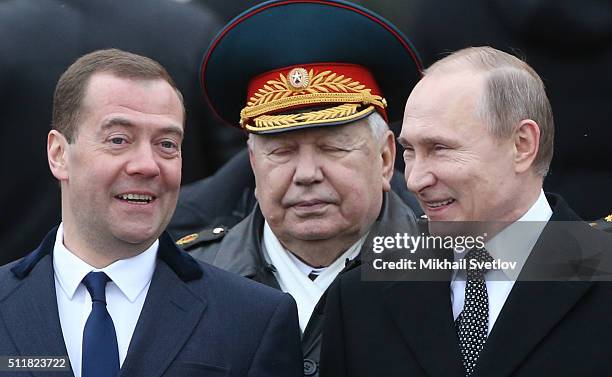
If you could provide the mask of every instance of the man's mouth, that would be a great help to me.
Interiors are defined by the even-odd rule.
[[[120,200],[125,201],[132,204],[148,204],[157,198],[153,196],[148,194],[128,193],[127,193],[125,194],[116,195],[115,197]]]
[[[308,201],[303,201],[296,204],[295,206],[300,207],[306,207],[304,208],[312,207],[320,205],[324,205],[328,203],[325,202],[320,200],[310,200]]]
[[[315,199],[311,200],[306,200],[300,201],[295,203],[290,206],[298,217],[310,217],[314,216],[316,217],[321,216],[326,213],[328,208],[329,202],[322,200]]]
[[[448,199],[440,201],[431,201],[423,202],[427,208],[432,209],[438,209],[451,204],[455,202],[455,199],[450,198],[452,199]]]

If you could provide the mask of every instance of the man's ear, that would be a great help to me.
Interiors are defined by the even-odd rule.
[[[392,131],[388,130],[384,135],[383,138],[380,151],[382,160],[382,167],[383,189],[386,192],[390,191],[391,187],[390,181],[393,175],[394,169],[395,156],[396,152],[395,139],[394,135]]]
[[[513,135],[515,154],[514,158],[515,170],[518,174],[524,172],[532,168],[535,159],[538,153],[539,149],[540,131],[539,126],[535,121],[528,119],[521,121],[517,127]]]
[[[68,179],[67,159],[68,145],[69,145],[63,134],[56,130],[52,130],[48,133],[47,144],[47,153],[49,166],[52,173],[60,182]]]

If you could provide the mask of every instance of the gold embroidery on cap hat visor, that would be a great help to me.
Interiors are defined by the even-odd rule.
[[[270,115],[262,115],[254,119],[254,125],[247,124],[245,128],[249,131],[256,133],[308,125],[321,125],[329,123],[345,123],[362,118],[375,111],[374,106],[368,106],[364,108],[359,104],[343,104],[343,105],[321,110],[309,112],[292,114]]]
[[[352,104],[373,105],[384,109],[387,105],[385,99],[378,95],[373,95],[370,88],[366,88],[363,84],[343,75],[339,75],[328,70],[315,74],[312,69],[308,73],[308,86],[302,90],[294,90],[284,74],[279,74],[279,80],[270,80],[251,97],[246,106],[241,112],[240,124],[248,130],[260,131],[262,127],[289,127],[299,124],[305,125],[310,124],[309,119],[314,118],[314,122],[323,123],[327,120],[339,120],[339,117],[347,116],[347,108],[340,106],[334,108],[317,111],[310,117],[310,113],[281,115],[270,115],[270,113],[279,112],[285,109],[307,105],[315,106],[319,104]],[[269,123],[274,119],[270,118],[259,119],[259,127],[256,120],[251,124],[255,118],[266,114],[279,118],[274,118],[275,123]],[[353,107],[357,111],[358,105]],[[295,124],[289,123],[293,121],[297,122]]]

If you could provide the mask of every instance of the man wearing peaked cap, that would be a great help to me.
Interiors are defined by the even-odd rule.
[[[178,241],[194,256],[212,264],[290,293],[297,300],[304,355],[304,375],[317,375],[325,291],[341,272],[357,264],[358,256],[378,229],[398,228],[405,232],[417,231],[414,213],[389,189],[395,157],[395,141],[387,122],[401,119],[403,101],[420,76],[420,62],[411,45],[397,29],[375,14],[344,1],[268,1],[248,10],[229,23],[213,41],[203,59],[201,76],[203,91],[215,113],[228,124],[241,127],[249,134],[248,155],[255,178],[257,205],[245,219],[229,230],[220,227],[193,235]]]

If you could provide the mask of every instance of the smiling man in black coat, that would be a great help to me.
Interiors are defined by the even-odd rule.
[[[484,244],[465,253],[457,246],[437,255],[449,266],[430,271],[426,265],[417,273],[406,268],[403,281],[368,281],[373,266],[366,264],[344,275],[331,290],[328,296],[322,354],[321,377],[478,376],[592,376],[609,375],[612,364],[603,350],[608,349],[612,335],[609,314],[612,310],[612,286],[609,281],[611,241],[609,234],[593,229],[581,220],[558,195],[543,193],[542,184],[552,158],[554,129],[551,109],[541,80],[532,68],[513,56],[489,47],[462,49],[428,68],[407,101],[400,141],[404,149],[405,175],[408,187],[417,197],[429,219],[432,235],[452,235],[470,223],[485,227]],[[497,260],[517,263],[517,267],[494,267]],[[419,250],[422,260],[432,259],[435,251]],[[438,221],[452,221],[452,228],[441,228]],[[462,262],[470,266],[490,266],[482,269],[460,267]]]

